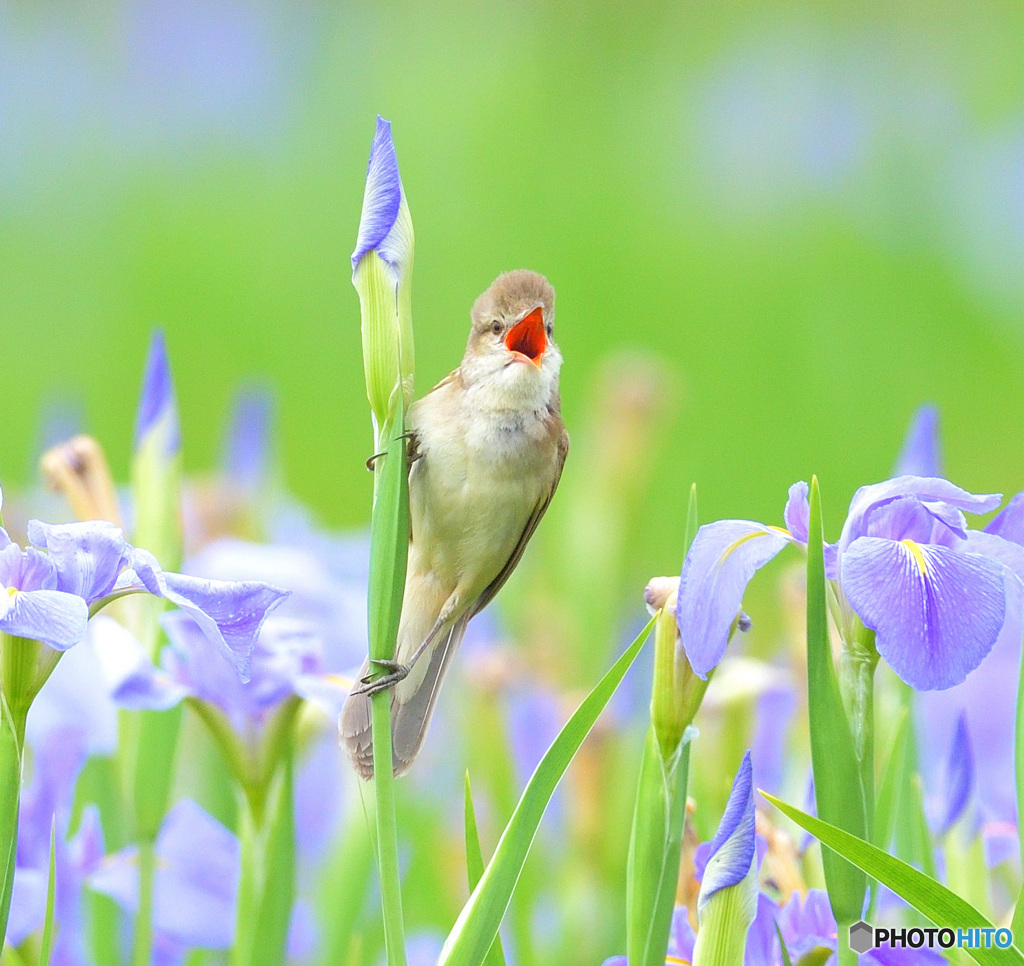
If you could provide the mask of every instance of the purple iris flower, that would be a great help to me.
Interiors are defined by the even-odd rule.
[[[103,520],[52,526],[33,519],[28,526],[28,537],[35,546],[25,551],[13,544],[5,532],[0,530],[0,582],[8,591],[0,621],[0,631],[44,642],[62,651],[83,639],[90,609],[97,610],[110,600],[132,593],[149,593],[168,600],[189,615],[201,629],[206,638],[226,651],[244,681],[248,677],[252,651],[266,615],[288,596],[286,592],[265,583],[212,581],[163,571],[152,554],[128,544],[121,529]]]
[[[83,812],[77,834],[67,841],[75,784],[86,756],[83,735],[71,729],[55,728],[33,746],[33,778],[21,795],[15,875],[7,940],[14,947],[44,924],[49,866],[51,821],[54,829],[55,869],[55,919],[59,924],[51,959],[55,966],[77,966],[88,961],[84,949],[85,933],[81,907],[84,878],[95,868],[103,854],[102,834],[96,809],[90,806]]]
[[[165,817],[156,845],[157,861],[154,914],[154,930],[162,935],[167,946],[226,948],[232,943],[239,876],[239,845],[235,836],[191,800],[182,800]],[[134,912],[138,902],[138,872],[135,847],[131,847],[104,859],[88,878],[89,886],[112,897],[124,908]]]
[[[255,736],[268,717],[288,697],[295,693],[310,700],[335,718],[350,688],[350,680],[322,673],[320,643],[305,623],[283,619],[267,622],[253,649],[250,681],[243,683],[222,654],[211,650],[201,629],[183,613],[171,612],[161,618],[171,645],[162,652],[162,666],[156,667],[136,639],[114,621],[97,621],[97,642],[114,702],[130,709],[166,709],[191,696],[220,708],[241,736]]]
[[[854,496],[839,542],[825,550],[826,575],[835,582],[844,636],[855,632],[855,617],[874,633],[877,651],[906,683],[919,690],[945,689],[961,682],[988,654],[1005,625],[1020,635],[1021,609],[1015,606],[1021,549],[994,531],[983,533],[967,529],[964,513],[984,514],[998,507],[1000,495],[973,495],[942,479],[905,476],[860,488]],[[777,554],[787,542],[807,543],[807,486],[801,482],[791,488],[785,515],[788,531],[748,521],[725,520],[701,528],[683,566],[677,612],[684,647],[696,672],[705,676],[721,658],[744,591],[753,572]]]

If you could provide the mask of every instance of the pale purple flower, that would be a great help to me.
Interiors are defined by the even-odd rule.
[[[66,838],[71,817],[75,784],[86,756],[83,736],[72,729],[54,729],[32,745],[33,778],[21,794],[15,874],[7,939],[14,947],[42,927],[45,916],[49,864],[51,823],[54,831],[55,885],[55,919],[61,926],[57,932],[51,962],[67,966],[86,964],[84,925],[82,913],[82,888],[85,878],[97,865],[103,853],[102,835],[95,807],[88,807],[82,814],[77,833],[69,842]]]
[[[986,513],[999,505],[999,494],[975,496],[942,479],[905,476],[861,488],[854,496],[839,542],[825,551],[826,575],[837,583],[840,602],[874,632],[877,651],[904,681],[919,690],[942,689],[961,682],[988,654],[1005,624],[1020,632],[1021,611],[1013,606],[1016,590],[1012,584],[1024,570],[1020,549],[995,532],[981,533],[967,529],[964,513]],[[789,542],[807,544],[806,483],[792,486],[785,514],[788,531],[748,521],[722,521],[700,528],[683,568],[677,611],[683,644],[695,671],[704,675],[721,659],[749,577]]]
[[[212,581],[163,571],[152,554],[128,544],[121,529],[103,520],[52,526],[33,519],[28,526],[29,539],[46,554],[34,548],[22,551],[0,530],[0,541],[7,541],[0,555],[0,584],[26,592],[9,595],[8,613],[0,619],[0,630],[38,640],[63,650],[83,639],[89,609],[97,610],[110,600],[126,594],[146,592],[169,600],[190,616],[202,630],[208,640],[226,650],[243,680],[247,679],[252,650],[266,616],[288,593],[265,583]]]
[[[173,807],[165,818],[156,842],[157,863],[154,898],[154,929],[175,944],[225,949],[232,944],[239,875],[239,845],[235,836],[191,800],[183,800]],[[89,886],[112,897],[124,908],[134,913],[138,902],[137,849],[132,847],[106,857],[89,877]]]

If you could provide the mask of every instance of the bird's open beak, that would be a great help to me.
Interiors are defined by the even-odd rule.
[[[547,346],[542,307],[538,306],[530,312],[519,322],[511,328],[505,338],[505,346],[513,353],[523,356],[540,369],[543,356]]]

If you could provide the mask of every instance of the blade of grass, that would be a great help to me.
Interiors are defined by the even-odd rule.
[[[469,774],[467,770],[465,777],[465,839],[468,883],[470,891],[475,889],[484,872],[484,866],[470,784]],[[484,966],[505,966],[506,962],[499,931],[496,936],[484,960]]]
[[[782,966],[792,966],[791,958],[779,924],[776,920],[773,925],[779,944],[782,962]]]
[[[861,838],[866,835],[866,814],[859,766],[841,696],[829,639],[821,511],[818,484],[815,476],[810,485],[810,514],[807,571],[807,649],[809,726],[817,813],[825,820]],[[826,847],[822,857],[832,911],[841,928],[860,919],[867,883],[863,873]]]
[[[690,747],[689,735],[685,738],[670,762],[664,762],[653,725],[648,730],[637,793],[627,870],[627,949],[629,962],[638,966],[662,966],[665,961],[675,900],[681,855],[681,841],[685,816]]]
[[[53,935],[55,898],[56,873],[55,860],[55,816],[51,821],[51,827],[47,895],[44,923],[38,962],[38,966],[49,966]]]
[[[274,966],[285,961],[288,933],[295,893],[294,753],[293,746],[289,742],[282,757],[281,770],[273,793],[266,842],[264,885],[255,937],[253,963],[259,966]]]
[[[974,928],[995,928],[991,922],[969,903],[932,878],[856,836],[761,791],[763,796],[794,822],[871,876],[881,882],[905,900],[939,928],[961,929]],[[1015,945],[1002,950],[993,946],[964,949],[968,955],[983,966],[1024,966],[1024,954]]]
[[[577,709],[545,754],[528,783],[481,879],[459,916],[443,947],[438,966],[480,966],[493,941],[525,862],[544,811],[559,781],[603,709],[637,656],[653,625],[653,618]]]

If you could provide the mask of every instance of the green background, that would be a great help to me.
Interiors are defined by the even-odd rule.
[[[73,405],[125,478],[145,348],[154,325],[165,328],[178,391],[189,470],[215,465],[232,395],[241,380],[264,378],[279,396],[279,446],[289,487],[328,524],[363,525],[369,514],[371,433],[362,383],[358,307],[349,269],[376,112],[390,119],[417,236],[414,305],[420,392],[459,363],[473,299],[500,271],[521,266],[543,271],[557,288],[565,418],[576,443],[564,476],[585,492],[584,468],[608,444],[593,426],[617,378],[636,381],[637,423],[651,428],[631,457],[647,496],[629,545],[636,576],[678,568],[688,483],[698,482],[702,520],[734,515],[780,523],[787,485],[817,472],[833,540],[854,487],[888,476],[911,412],[924,400],[940,404],[949,476],[969,489],[1016,491],[1024,481],[1020,446],[1024,285],[1024,7],[1009,3],[773,5],[612,2],[250,4],[209,2],[0,5],[0,288],[4,487],[31,480],[44,406]]]

